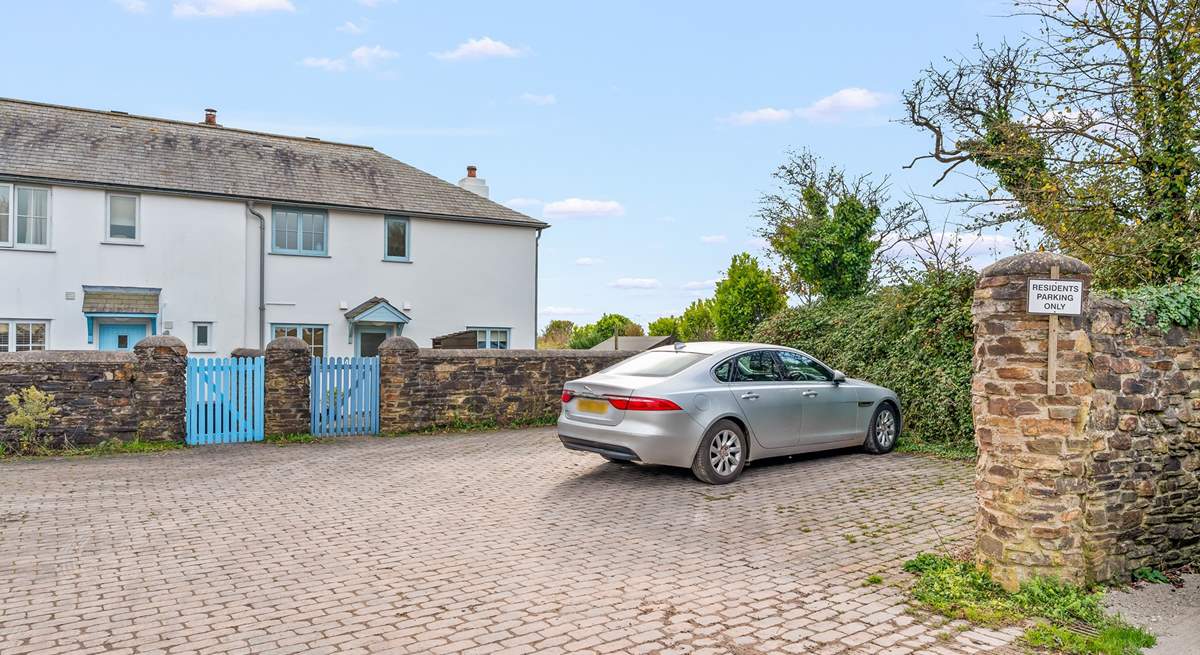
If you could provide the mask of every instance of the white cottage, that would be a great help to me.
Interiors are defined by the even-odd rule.
[[[314,355],[373,355],[384,337],[402,334],[427,347],[434,336],[473,329],[478,347],[531,348],[535,346],[538,239],[546,224],[487,199],[487,187],[471,166],[458,187],[367,147],[233,129],[218,124],[213,109],[195,123],[5,99],[0,100],[0,352],[45,349],[127,349],[148,334],[172,334],[184,340],[192,353],[227,354],[236,347],[259,348],[276,336],[296,335],[308,342]]]

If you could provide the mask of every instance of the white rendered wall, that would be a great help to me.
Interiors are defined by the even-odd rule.
[[[153,194],[140,194],[140,246],[105,244],[106,195],[103,190],[55,185],[51,190],[51,240],[49,252],[0,248],[0,319],[49,320],[48,347],[52,349],[96,349],[100,338],[88,345],[85,317],[82,312],[83,285],[161,287],[159,334],[168,328],[194,351],[192,322],[213,322],[211,351],[225,357],[236,346],[258,347],[258,226],[242,202]],[[429,348],[432,337],[474,326],[512,328],[510,348],[533,348],[535,333],[534,307],[536,231],[529,228],[418,218],[411,218],[411,263],[384,262],[384,215],[329,211],[328,258],[267,254],[267,332],[272,322],[328,325],[328,355],[354,355],[342,304],[350,308],[373,296],[383,296],[413,319],[402,334]],[[267,219],[266,250],[270,253],[271,205],[260,202],[256,207]]]
[[[511,328],[511,348],[533,348],[535,339],[534,270],[536,251],[536,231],[529,228],[430,219],[412,218],[410,223],[411,263],[384,261],[384,215],[329,211],[328,258],[267,254],[267,323],[327,324],[330,355],[352,355],[350,328],[341,305],[351,308],[374,296],[384,297],[412,319],[402,332],[422,347],[431,347],[433,337],[465,329],[469,326]],[[270,229],[270,206],[259,208],[266,215]]]
[[[170,331],[192,347],[191,321],[213,321],[213,351],[226,353],[243,341],[244,282],[246,271],[243,238],[244,211],[242,203],[146,194],[140,195],[140,245],[115,245],[105,244],[106,192],[96,189],[56,186],[51,188],[51,223],[50,252],[0,248],[0,304],[0,318],[49,319],[48,347],[52,349],[97,349],[98,330],[93,344],[87,344],[86,319],[82,312],[83,285],[161,287],[158,331],[163,333],[166,321],[174,324]],[[74,292],[74,300],[66,300],[67,292]]]

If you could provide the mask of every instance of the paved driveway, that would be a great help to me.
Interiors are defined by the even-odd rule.
[[[973,501],[969,466],[908,456],[841,453],[752,466],[736,484],[715,488],[695,482],[686,471],[612,464],[561,449],[550,429],[470,435],[344,439],[334,444],[221,446],[147,456],[0,463],[0,653],[305,652],[485,653],[832,653],[987,652],[1013,638],[1007,633],[956,630],[910,617],[896,583],[901,560],[920,550],[961,545],[970,536]],[[888,582],[863,586],[876,572]]]

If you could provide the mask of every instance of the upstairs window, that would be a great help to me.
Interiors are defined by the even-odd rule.
[[[139,199],[137,195],[117,194],[108,194],[106,240],[125,242],[135,242],[139,240]]]
[[[411,261],[410,252],[410,219],[399,217],[385,217],[385,260],[406,262]]]
[[[273,207],[273,228],[272,253],[323,256],[327,255],[327,236],[328,220],[327,213],[322,210],[307,209],[288,207]]]
[[[50,231],[50,192],[47,188],[0,184],[0,247],[9,247],[48,248]]]

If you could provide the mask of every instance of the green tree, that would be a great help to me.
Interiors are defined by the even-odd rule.
[[[567,347],[567,344],[574,332],[575,326],[572,321],[561,319],[556,319],[549,322],[538,339],[538,347],[546,349],[562,349]]]
[[[567,347],[573,349],[588,349],[613,336],[616,332],[621,336],[643,336],[644,332],[641,326],[621,314],[604,314],[597,322],[575,328]]]
[[[680,319],[675,316],[666,316],[657,319],[649,323],[648,330],[650,336],[672,336],[679,337],[679,327]]]
[[[761,199],[759,214],[764,226],[760,231],[781,266],[781,272],[789,287],[800,296],[817,295],[830,298],[844,298],[862,294],[867,290],[883,241],[905,229],[915,214],[914,202],[890,203],[887,180],[874,181],[868,176],[850,177],[837,166],[825,167],[811,151],[789,153],[788,160],[775,171],[774,176],[779,182],[779,188]]]
[[[716,330],[713,315],[713,299],[699,299],[694,301],[685,310],[679,319],[678,331],[677,336],[681,341],[710,341],[716,339]]]
[[[733,257],[724,278],[717,285],[712,312],[718,338],[725,340],[748,340],[758,325],[772,315],[786,306],[786,295],[770,272],[760,267],[757,260],[746,252]]]
[[[1065,251],[1092,264],[1098,285],[1111,287],[1162,283],[1188,276],[1200,244],[1200,0],[1092,0],[1081,4],[1056,0],[1017,0],[1014,15],[1038,20],[1039,28],[1021,43],[990,48],[980,44],[972,55],[926,69],[905,95],[906,122],[930,134],[932,149],[912,161],[931,159],[943,168],[939,182],[954,170],[979,181],[970,192],[943,198],[967,205],[980,228],[1014,222],[1037,227],[1044,247]]]

